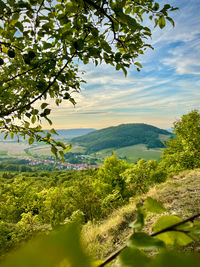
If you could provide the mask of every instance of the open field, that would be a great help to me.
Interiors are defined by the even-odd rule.
[[[24,143],[10,142],[0,142],[0,151],[7,151],[8,153],[8,155],[19,155],[23,154],[24,156],[25,152],[24,149],[28,148],[29,146],[29,145]]]
[[[117,152],[118,157],[126,158],[128,161],[135,162],[139,159],[142,158],[146,160],[154,159],[159,160],[159,159],[161,155],[161,149],[157,148],[158,149],[150,149],[148,150],[144,144],[141,144],[137,145],[125,147],[118,149],[105,149],[91,155],[101,159],[105,158],[107,156],[111,155],[113,151]]]
[[[144,144],[140,144],[140,145],[129,146],[117,149],[105,149],[95,153],[91,154],[92,157],[96,157],[97,158],[102,162],[103,162],[104,158],[111,155],[113,151],[116,151],[118,156],[119,157],[127,159],[127,161],[131,162],[135,162],[139,159],[142,158],[146,160],[154,159],[159,160],[159,159],[161,155],[161,149],[150,149],[148,150]],[[0,142],[0,152],[2,151],[3,154],[7,153],[9,157],[9,155],[26,155],[25,149],[29,148],[29,150],[28,150],[31,154],[35,154],[39,156],[51,156],[51,149],[49,146],[42,144],[35,144],[31,146],[25,143],[9,142]],[[71,148],[70,152],[84,154],[85,152],[85,148],[79,145],[73,145],[72,150]]]

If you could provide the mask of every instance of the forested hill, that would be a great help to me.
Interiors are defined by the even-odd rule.
[[[96,152],[103,149],[110,148],[115,148],[115,149],[123,147],[135,145],[140,144],[146,144],[148,148],[161,148],[165,146],[160,139],[160,135],[172,136],[172,134],[165,130],[157,128],[157,127],[141,123],[137,123],[135,124],[122,124],[118,126],[114,127],[110,127],[95,131],[85,135],[78,137],[72,139],[72,143],[77,143],[82,146],[86,147],[87,152],[91,153],[92,152]]]

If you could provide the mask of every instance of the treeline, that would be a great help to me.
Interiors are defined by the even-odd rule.
[[[32,172],[36,169],[26,165],[30,162],[24,159],[18,159],[10,157],[11,158],[7,157],[5,158],[1,157],[0,162],[0,171],[3,172],[4,170],[5,174],[7,172]]]
[[[129,198],[147,192],[150,186],[165,181],[167,177],[186,169],[191,169],[200,167],[200,115],[196,110],[186,115],[180,120],[174,123],[174,130],[177,138],[168,141],[167,146],[163,151],[162,161],[158,162],[154,160],[147,161],[140,160],[135,164],[129,164],[125,161],[117,158],[115,153],[105,159],[103,166],[97,169],[81,171],[57,171],[52,172],[46,171],[41,172],[9,173],[1,172],[0,182],[0,253],[4,254],[11,248],[23,241],[29,238],[37,232],[48,231],[60,224],[66,224],[72,221],[78,221],[83,224],[89,221],[98,221],[107,216],[116,208],[123,205],[129,201]]]
[[[72,139],[72,142],[77,143],[86,148],[87,153],[97,152],[97,151],[108,148],[113,148],[113,149],[140,144],[146,144],[148,148],[165,148],[164,144],[161,141],[159,137],[160,134],[170,136],[172,136],[172,134],[166,131],[150,125],[144,124],[123,124],[115,127],[111,127],[95,131],[86,135]]]

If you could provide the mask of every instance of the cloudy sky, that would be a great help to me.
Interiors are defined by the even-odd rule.
[[[180,11],[176,11],[172,14],[176,25],[174,29],[170,24],[162,30],[158,28],[154,29],[151,42],[155,49],[150,49],[139,59],[143,66],[142,70],[139,74],[133,66],[129,71],[126,78],[121,72],[116,72],[114,68],[106,65],[95,67],[91,64],[82,66],[81,69],[86,71],[84,78],[88,83],[83,85],[82,93],[74,96],[77,102],[76,108],[67,103],[58,108],[54,108],[52,114],[53,125],[55,129],[84,128],[94,128],[98,129],[110,126],[118,125],[124,123],[145,123],[157,126],[163,128],[171,128],[173,122],[183,114],[200,107],[200,17],[199,13],[200,7],[200,0],[168,0],[169,4],[180,7]]]

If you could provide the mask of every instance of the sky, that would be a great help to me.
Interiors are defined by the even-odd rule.
[[[83,78],[88,82],[82,85],[82,92],[73,96],[77,103],[75,107],[69,103],[65,102],[59,107],[53,107],[51,118],[55,129],[86,128],[92,128],[99,129],[126,123],[145,123],[166,129],[171,128],[175,120],[194,109],[200,109],[200,5],[200,0],[163,0],[158,2],[168,3],[181,10],[170,13],[175,22],[175,29],[170,23],[162,30],[157,27],[152,32],[152,39],[148,41],[154,46],[154,50],[149,49],[137,61],[141,62],[143,66],[141,72],[137,72],[134,66],[129,69],[127,77],[121,72],[112,67],[105,64],[96,67],[92,64],[84,65],[79,68],[86,72]],[[43,128],[50,128],[47,124]]]

